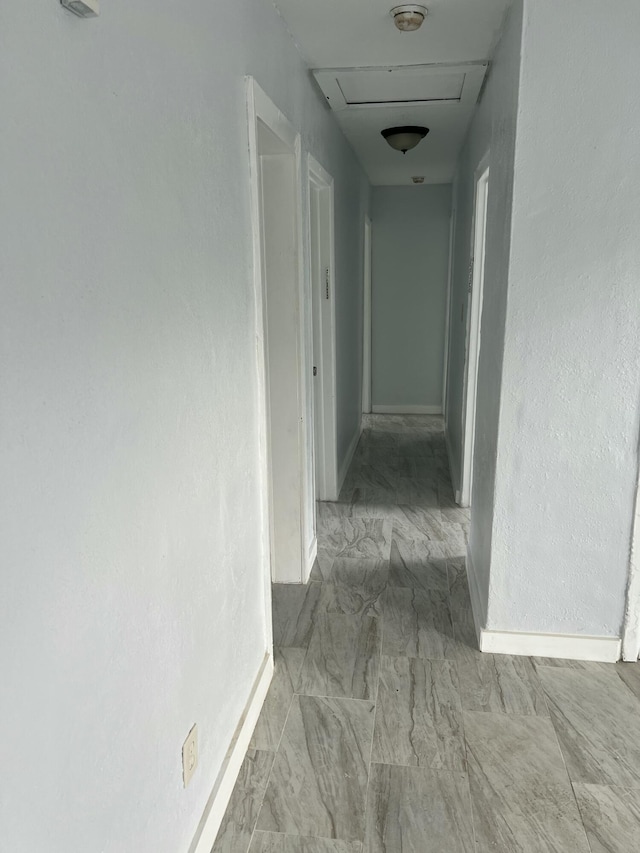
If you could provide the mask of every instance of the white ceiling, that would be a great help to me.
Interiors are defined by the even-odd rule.
[[[395,27],[388,11],[400,0],[275,0],[277,5],[303,56],[312,69],[340,69],[367,66],[395,66],[468,63],[486,60],[491,56],[509,0],[423,0],[429,11],[421,30],[411,33],[401,33]],[[408,184],[414,175],[422,175],[429,184],[452,181],[457,156],[474,109],[466,100],[454,103],[409,104],[350,108],[336,112],[336,118],[359,156],[373,184],[380,185]],[[423,125],[430,128],[430,133],[416,148],[404,155],[390,148],[379,133],[383,128],[402,124]],[[381,74],[377,72],[353,85],[353,91],[369,90]],[[406,96],[407,102],[416,97],[408,77]]]

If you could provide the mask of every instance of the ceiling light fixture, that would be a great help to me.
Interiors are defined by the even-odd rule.
[[[409,150],[414,148],[429,132],[428,128],[417,126],[403,126],[384,129],[381,134],[390,146],[396,150],[401,151],[404,155]]]
[[[421,26],[426,16],[428,11],[426,7],[420,5],[410,4],[405,4],[394,7],[389,11],[397,28],[402,32],[408,32],[418,30]]]

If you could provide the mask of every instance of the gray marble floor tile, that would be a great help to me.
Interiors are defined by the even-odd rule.
[[[438,509],[439,505],[437,493],[437,484],[436,480],[430,480],[418,481],[414,478],[398,478],[396,489],[396,502],[400,505],[407,505],[416,506],[433,509]]]
[[[310,576],[310,582],[321,582],[330,575],[335,557],[333,552],[328,550],[321,545],[318,545],[317,554]],[[321,539],[320,531],[317,538]]]
[[[443,541],[446,537],[446,532],[443,527],[439,509],[430,509],[413,505],[400,505],[399,509],[404,517],[395,519],[393,526],[393,537],[399,542],[404,542],[406,549],[416,542],[416,550],[419,554],[421,541],[428,540]]]
[[[354,489],[351,499],[351,518],[370,518],[392,520],[398,513],[395,490],[387,490],[364,487]]]
[[[423,539],[408,545],[405,539],[394,539],[391,545],[389,583],[393,586],[421,589],[432,589],[445,591],[449,589],[447,569],[447,559],[441,543]]]
[[[412,658],[394,658],[383,656],[381,661],[372,757],[373,763],[428,767],[433,770],[466,770],[466,765],[458,680],[455,664],[445,661],[431,661]]]
[[[473,829],[471,820],[467,777],[464,773],[437,772],[418,767],[407,767],[373,764],[368,792],[365,842],[363,848],[364,853],[474,853]]]
[[[380,657],[380,620],[373,617],[334,615],[324,615],[317,618],[298,682],[297,692],[317,696],[347,697],[357,699],[375,699]]]
[[[455,625],[455,618],[456,614],[468,620],[472,620],[472,608],[466,569],[466,562],[464,558],[451,558],[447,560],[447,567],[450,601],[450,605]]]
[[[361,842],[348,842],[330,839],[307,837],[260,831],[256,831],[253,836],[248,853],[361,853],[362,847]]]
[[[305,585],[297,584],[273,584],[272,591],[273,631],[274,645],[280,647],[307,647],[313,626],[313,621],[320,594],[320,584],[311,582]]]
[[[333,553],[334,557],[340,556],[347,557],[373,557],[383,559],[388,559],[390,550],[392,525],[390,521],[382,519],[358,518],[344,518],[327,521],[326,528],[319,543],[328,552]]]
[[[274,662],[275,666],[274,675],[251,740],[250,747],[254,749],[273,751],[277,749],[300,673],[306,652],[304,648],[274,648]]]
[[[318,613],[352,615],[380,616],[380,597],[386,588],[389,576],[389,561],[362,557],[358,559],[338,557],[334,560],[331,571],[323,585],[318,608]]]
[[[458,507],[455,501],[454,493],[451,484],[449,475],[441,473],[437,490],[439,505],[442,509],[446,508],[453,509],[457,509]]]
[[[454,651],[453,630],[446,593],[435,590],[416,590],[389,586],[382,599],[383,621],[383,653],[394,657],[403,656],[430,659],[443,659],[451,657]]]
[[[349,472],[345,481],[357,488],[361,488],[380,489],[390,491],[395,489],[398,475],[394,468],[396,467],[387,461],[384,463],[379,463],[375,465],[369,464],[360,465]]]
[[[317,524],[320,529],[324,522],[337,518],[351,517],[353,507],[350,501],[335,502],[323,501],[316,502]]]
[[[211,853],[246,853],[248,848],[260,809],[275,756],[274,752],[258,751],[250,749],[246,755]]]
[[[347,841],[361,841],[364,833],[364,812],[375,705],[370,702],[303,696],[296,696],[293,701],[258,819],[257,829],[296,835],[341,839]]]
[[[550,720],[539,717],[464,712],[464,722],[477,853],[589,853],[589,847],[570,783]]]
[[[458,507],[453,508],[449,507],[442,507],[441,510],[443,520],[450,522],[464,524],[469,524],[470,520],[470,509]]]
[[[629,853],[640,849],[640,791],[613,787],[575,784],[574,789],[578,804],[591,848],[591,853]]]
[[[625,663],[614,664],[617,675],[623,682],[634,694],[640,700],[640,663]]]
[[[533,664],[527,657],[485,654],[476,656],[472,659],[458,661],[458,667],[461,689],[462,705],[465,710],[470,711],[544,716],[548,716],[544,692]]]
[[[461,558],[466,557],[468,536],[466,532],[460,524],[443,521],[441,526],[443,534],[446,551],[449,557],[454,558]]]
[[[454,640],[450,657],[456,661],[475,660],[484,656],[479,650],[478,639],[472,613],[469,611],[459,611],[452,611],[452,617]]]
[[[640,700],[624,685],[615,672],[592,671],[564,668],[537,667],[547,697],[549,709],[572,781],[590,784],[617,785],[623,787],[640,788]]]

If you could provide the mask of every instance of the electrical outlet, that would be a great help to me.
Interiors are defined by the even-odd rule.
[[[198,760],[198,750],[197,727],[195,723],[183,744],[182,751],[183,779],[185,789],[187,787],[196,769]]]

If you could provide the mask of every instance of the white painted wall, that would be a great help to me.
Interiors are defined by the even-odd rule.
[[[634,141],[640,122],[640,97],[631,82],[639,73],[640,6],[630,0],[605,8],[594,1],[517,0],[514,4],[480,108],[460,160],[454,309],[459,311],[472,188],[472,171],[487,147],[491,149],[487,250],[470,547],[483,623],[491,630],[619,638],[624,610],[633,509],[639,423],[640,347],[639,228],[640,155]],[[454,458],[458,451],[456,407],[460,398],[461,330],[454,321],[449,393],[449,429]]]
[[[640,5],[634,0],[621,0],[612,7],[590,0],[537,0],[525,3],[507,318],[505,338],[488,619],[489,627],[619,637],[624,609],[637,465],[637,442],[640,417],[640,241],[640,151],[636,142],[640,124],[640,96],[633,82],[640,76]],[[485,358],[485,377],[492,367]]]
[[[372,278],[372,406],[436,406],[441,406],[444,350],[444,337],[449,250],[449,225],[451,209],[451,184],[402,187],[374,187],[373,195]]]
[[[303,134],[303,144],[336,177],[339,449],[343,456],[359,423],[360,395],[363,216],[368,207],[368,184],[269,2],[241,0],[232,7],[196,0],[186,10],[170,0],[109,1],[96,20],[83,21],[63,11],[55,0],[4,5],[0,30],[1,196],[2,339],[0,456],[3,578],[0,649],[3,765],[12,769],[0,796],[1,845],[17,853],[139,850],[172,853],[187,850],[267,647],[260,525],[256,353],[244,75],[251,73]],[[181,786],[180,747],[194,721],[200,729],[200,765],[187,791]]]

